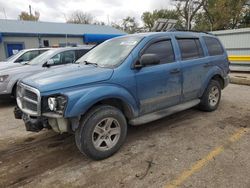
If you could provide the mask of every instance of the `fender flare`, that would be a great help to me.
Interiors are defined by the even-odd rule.
[[[202,96],[206,89],[210,81],[213,77],[217,75],[223,78],[223,71],[218,67],[212,67],[214,68],[210,69],[205,78],[204,82],[202,84],[202,88],[201,88],[199,93],[199,97],[203,97]]]
[[[69,96],[68,99],[68,103],[66,109],[64,113],[64,117],[68,118],[73,117],[78,117],[82,115],[88,111],[92,106],[101,101],[107,99],[118,99],[120,100],[129,107],[130,112],[132,113],[133,117],[137,117],[139,113],[138,103],[131,93],[129,93],[126,89],[119,86],[111,85],[99,85],[99,86],[81,89],[82,90],[73,91],[65,93],[64,95]]]

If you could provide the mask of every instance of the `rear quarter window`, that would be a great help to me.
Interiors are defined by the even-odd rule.
[[[180,48],[182,60],[186,60],[197,59],[203,57],[204,57],[204,53],[200,42],[198,38],[193,39],[189,38],[185,39],[179,38],[179,39],[177,38],[178,43]]]
[[[207,47],[209,55],[211,56],[222,55],[224,54],[224,50],[221,44],[218,39],[211,37],[204,37],[205,43]]]

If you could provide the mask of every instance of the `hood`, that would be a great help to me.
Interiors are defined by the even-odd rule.
[[[0,71],[7,68],[18,67],[22,66],[22,64],[20,63],[6,62],[0,62]]]
[[[41,70],[41,65],[40,67],[36,66],[26,65],[22,65],[18,66],[18,65],[16,66],[9,66],[2,69],[0,69],[0,75],[4,75],[17,76],[19,74],[25,74],[31,72],[33,72],[37,70]]]
[[[76,64],[68,64],[70,65],[61,66],[57,68],[54,68],[50,70],[42,72],[32,76],[30,76],[22,80],[23,83],[36,88],[41,92],[46,92],[56,90],[63,89],[71,87],[78,86],[91,83],[103,81],[110,79],[112,75],[113,71],[113,69],[96,67],[92,65]]]

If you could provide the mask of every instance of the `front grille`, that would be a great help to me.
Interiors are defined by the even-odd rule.
[[[21,83],[22,84],[18,84],[17,91],[17,103],[19,107],[21,110],[29,115],[35,116],[39,116],[40,114],[40,94],[38,90],[36,89]]]
[[[36,101],[38,100],[37,95],[37,94],[31,91],[27,90],[25,90],[25,96],[30,99]]]

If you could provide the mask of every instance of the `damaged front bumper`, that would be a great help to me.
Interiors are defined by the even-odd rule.
[[[26,114],[21,111],[19,107],[15,107],[14,110],[14,115],[16,119],[21,119],[23,120],[27,131],[35,132],[39,132],[40,131],[44,128],[46,128],[50,129],[50,126],[48,122],[48,119],[43,117],[33,117]]]
[[[15,118],[17,119],[21,119],[24,121],[25,125],[27,131],[36,132],[38,132],[42,130],[43,128],[52,129],[56,132],[60,133],[69,132],[73,132],[78,128],[79,124],[80,118],[76,117],[67,119],[60,116],[53,116],[50,114],[46,114],[49,116],[34,117],[22,112],[19,107],[15,107],[14,112]]]

